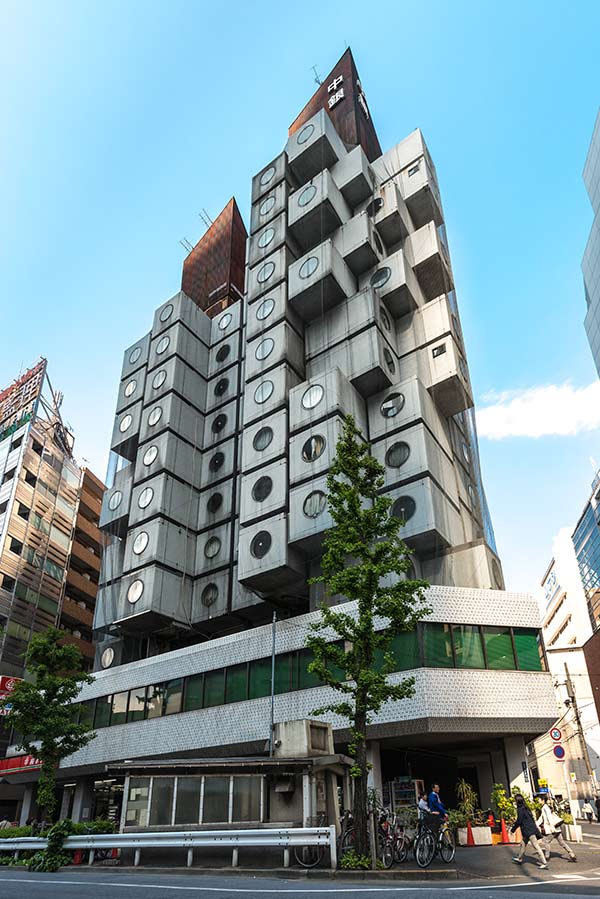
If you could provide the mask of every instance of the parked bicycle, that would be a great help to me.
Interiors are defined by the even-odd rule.
[[[445,820],[438,829],[432,828],[431,822],[425,821],[421,831],[415,842],[414,853],[417,865],[422,868],[428,867],[432,862],[437,852],[445,863],[451,863],[455,857],[456,847],[454,834]]]
[[[310,868],[316,867],[323,859],[325,854],[325,845],[311,845],[309,846],[298,846],[294,848],[294,856],[296,861],[301,867]],[[324,827],[327,823],[325,813],[320,813],[311,826]]]

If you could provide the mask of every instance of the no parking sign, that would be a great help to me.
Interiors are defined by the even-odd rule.
[[[565,751],[562,745],[555,745],[553,748],[553,752],[557,760],[564,761],[565,757]]]

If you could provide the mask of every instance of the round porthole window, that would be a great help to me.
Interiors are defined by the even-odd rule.
[[[267,228],[259,237],[257,241],[258,247],[262,249],[266,248],[273,240],[275,235],[275,230],[272,228]]]
[[[265,360],[272,352],[274,348],[274,340],[271,338],[266,338],[257,345],[255,352],[255,358],[260,361]]]
[[[219,330],[224,331],[228,327],[232,320],[232,314],[228,312],[219,319],[218,326]]]
[[[391,508],[391,515],[405,522],[409,521],[415,513],[416,509],[416,504],[413,498],[409,496],[402,496],[395,500]]]
[[[214,389],[214,395],[219,397],[225,394],[229,386],[229,382],[228,378],[220,378],[216,383]]]
[[[209,464],[209,468],[211,472],[216,473],[222,467],[225,460],[225,456],[223,452],[216,452],[211,458]]]
[[[138,498],[138,504],[139,508],[143,509],[147,508],[152,501],[154,496],[154,490],[150,487],[146,487],[140,494]]]
[[[114,660],[114,649],[111,647],[107,647],[103,652],[101,656],[101,665],[103,668],[107,668],[111,666]]]
[[[320,403],[324,395],[324,388],[319,384],[315,384],[308,388],[302,396],[301,405],[306,409],[313,409]]]
[[[215,514],[221,507],[223,503],[223,497],[221,493],[217,492],[211,495],[208,500],[207,505],[207,509],[210,514]]]
[[[275,196],[271,195],[264,200],[261,204],[259,208],[259,215],[263,216],[268,214],[272,210],[275,205],[276,201]]]
[[[315,196],[317,192],[317,189],[314,185],[310,184],[303,189],[300,193],[298,197],[298,206],[303,207],[309,204]]]
[[[307,142],[310,138],[315,130],[315,126],[312,123],[305,126],[299,133],[297,137],[297,144],[301,145]]]
[[[262,265],[257,274],[257,279],[258,283],[262,284],[269,280],[272,276],[275,270],[275,263],[270,261]]]
[[[167,373],[166,370],[161,370],[156,373],[153,379],[152,384],[153,389],[159,389],[164,383],[167,377]]]
[[[215,357],[217,362],[220,363],[224,362],[228,358],[230,354],[231,348],[229,344],[223,344],[218,350]]]
[[[326,444],[325,437],[317,434],[312,436],[305,441],[301,451],[302,457],[306,462],[312,462],[319,458],[324,451]]]
[[[304,261],[299,270],[299,277],[303,279],[307,279],[315,272],[319,265],[319,260],[317,256],[312,256]]]
[[[275,301],[269,297],[261,302],[256,311],[256,318],[261,321],[266,319],[273,312],[275,305]]]
[[[123,493],[119,490],[115,490],[110,497],[108,502],[108,506],[111,511],[115,511],[119,506],[123,498]]]
[[[380,308],[380,315],[381,321],[384,327],[387,331],[391,331],[391,323],[388,315],[386,311],[382,308]]]
[[[162,407],[156,405],[151,411],[148,417],[148,425],[152,426],[156,425],[160,420],[162,416]]]
[[[274,435],[272,428],[266,426],[260,428],[255,435],[253,439],[253,448],[257,451],[263,451],[271,444]]]
[[[156,350],[156,355],[162,355],[168,349],[170,342],[170,336],[163,336],[157,345]]]
[[[203,589],[201,593],[201,600],[202,604],[206,607],[210,607],[217,601],[218,597],[218,589],[217,585],[213,583],[208,583]]]
[[[124,389],[124,394],[127,398],[131,396],[135,391],[137,386],[137,382],[134,378],[127,383]]]
[[[174,308],[172,304],[167,304],[162,310],[159,317],[162,323],[166,322],[171,316],[173,312]]]
[[[223,413],[221,413],[213,420],[211,428],[213,433],[219,433],[226,427],[227,423],[227,416]]]
[[[217,556],[221,549],[221,540],[215,536],[211,536],[207,541],[204,548],[204,553],[206,558],[211,559]]]
[[[378,213],[382,209],[384,205],[384,201],[382,197],[377,197],[370,202],[366,208],[367,214],[372,217]]]
[[[318,517],[326,509],[326,495],[321,491],[314,491],[307,496],[303,504],[303,512],[306,517],[313,519]]]
[[[260,177],[260,185],[264,187],[264,186],[268,185],[273,178],[275,174],[276,170],[274,166],[270,166],[264,171]]]
[[[141,531],[136,537],[133,544],[133,554],[139,555],[144,552],[148,545],[149,541],[149,536],[147,532]]]
[[[461,446],[463,458],[466,464],[469,465],[471,461],[471,458],[469,449],[466,443],[464,441]]]
[[[264,557],[269,551],[271,547],[272,541],[270,533],[266,531],[261,531],[255,535],[250,544],[250,551],[255,558],[260,559]]]
[[[385,461],[387,466],[393,468],[399,468],[406,463],[410,455],[410,446],[405,442],[398,442],[389,447],[385,456]]]
[[[158,447],[152,444],[145,452],[143,458],[143,464],[146,466],[150,466],[156,459],[158,455]]]
[[[381,413],[384,418],[394,418],[402,409],[405,402],[405,398],[403,394],[399,393],[392,393],[381,403],[380,410]]]
[[[132,604],[136,603],[141,597],[143,593],[144,589],[144,585],[142,580],[136,578],[130,585],[127,591],[127,600]]]
[[[254,393],[254,399],[257,404],[263,404],[270,398],[274,390],[274,385],[272,381],[266,380],[259,384]]]
[[[135,364],[139,360],[142,354],[142,349],[138,346],[132,350],[129,356],[129,364]]]
[[[273,483],[271,478],[267,476],[261,476],[253,486],[251,491],[252,497],[256,502],[262,502],[269,496],[272,491]]]
[[[119,424],[119,429],[122,434],[127,431],[131,425],[133,420],[131,414],[126,414],[121,420]]]
[[[391,270],[388,266],[384,266],[375,272],[373,276],[371,277],[370,282],[371,287],[377,289],[382,287],[387,283],[391,276]]]
[[[393,358],[390,351],[384,346],[383,353],[384,359],[389,370],[391,374],[395,374],[396,368]]]

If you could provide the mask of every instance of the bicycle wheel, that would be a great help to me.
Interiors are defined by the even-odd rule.
[[[340,858],[348,852],[353,849],[354,839],[354,833],[352,827],[343,833],[341,837],[338,854]]]
[[[398,864],[405,862],[408,856],[409,842],[406,836],[403,835],[398,839],[394,845],[394,861]]]
[[[446,829],[440,834],[438,847],[441,858],[446,863],[451,863],[455,856],[456,848],[454,835],[450,830]]]
[[[384,868],[389,869],[393,863],[393,845],[391,839],[380,835],[379,838],[379,854]]]
[[[307,846],[305,847],[295,847],[294,854],[296,861],[301,867],[310,868],[317,866],[323,858],[324,854],[324,846]]]
[[[431,863],[434,857],[436,849],[436,843],[434,835],[428,830],[424,830],[418,838],[415,847],[415,859],[418,866],[422,868],[428,867]]]

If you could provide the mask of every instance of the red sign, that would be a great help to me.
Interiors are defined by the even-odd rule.
[[[562,736],[562,733],[560,729],[556,727],[555,727],[551,729],[550,734],[552,740],[556,742],[560,741]]]
[[[0,676],[0,697],[10,694],[13,690],[17,682],[21,680],[21,678],[14,677],[10,676]]]
[[[23,755],[0,759],[0,777],[16,773],[21,773],[29,770],[33,770],[41,768],[41,761],[30,755]]]

